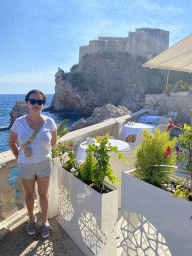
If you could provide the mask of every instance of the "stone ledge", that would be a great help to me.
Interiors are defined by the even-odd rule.
[[[22,210],[18,211],[7,219],[2,221],[0,224],[0,240],[8,234],[14,229],[21,225],[23,223],[27,221],[28,219],[28,213],[26,208],[25,206]],[[34,204],[34,214],[37,214],[39,211],[38,205],[36,201]]]

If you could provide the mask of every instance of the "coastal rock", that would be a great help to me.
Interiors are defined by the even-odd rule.
[[[17,119],[19,117],[20,117],[24,115],[29,114],[29,111],[24,100],[17,100],[16,103],[13,108],[10,114],[11,118],[9,128],[11,128],[16,118]]]
[[[105,120],[112,118],[116,118],[121,116],[130,114],[132,112],[125,107],[121,106],[115,107],[115,106],[111,104],[107,104],[100,107],[96,107],[91,115],[92,116],[86,119],[83,118],[73,123],[72,127],[70,128],[70,132],[71,131],[83,128],[91,125],[96,124]]]
[[[144,104],[145,94],[150,84],[152,84],[153,88],[160,88],[163,83],[160,74],[152,73],[148,68],[142,67],[142,63],[137,60],[132,58],[128,53],[117,53],[103,52],[105,53],[86,54],[81,60],[75,69],[72,67],[71,72],[65,73],[60,67],[55,75],[55,93],[53,99],[49,108],[45,109],[54,112],[71,112],[82,115],[85,114],[91,114],[96,107],[100,107],[109,103],[117,106],[119,105],[124,106],[133,112],[137,111],[143,108]]]

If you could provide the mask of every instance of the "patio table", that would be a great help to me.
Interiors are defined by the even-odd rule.
[[[141,116],[138,121],[138,123],[148,124],[146,123],[151,124],[152,124],[153,121],[158,122],[159,122],[162,117],[163,116],[153,116],[143,115],[145,116]]]
[[[129,136],[130,135],[136,135],[142,128],[143,130],[146,129],[150,131],[150,132],[155,133],[155,129],[156,125],[150,124],[136,123],[132,123],[134,124],[128,124],[124,125],[122,132],[123,137],[123,141],[125,141],[125,138]]]
[[[117,146],[118,150],[118,151],[122,151],[129,150],[131,149],[127,142],[119,140],[113,139],[109,139],[109,142],[111,146]],[[85,141],[82,143],[81,143],[78,149],[76,159],[78,163],[78,161],[82,161],[86,158],[87,154],[85,150],[87,149],[89,142]],[[97,143],[96,144],[97,146]]]

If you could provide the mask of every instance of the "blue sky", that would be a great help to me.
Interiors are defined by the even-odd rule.
[[[5,93],[17,93],[25,94],[30,90],[36,88],[43,90],[46,93],[54,93],[55,81],[55,74],[60,66],[66,73],[73,65],[78,63],[79,51],[80,46],[89,44],[89,40],[93,40],[98,38],[98,36],[108,36],[127,37],[129,31],[134,32],[136,28],[147,27],[163,29],[170,31],[170,47],[191,33],[192,15],[192,5],[191,0],[160,0],[156,1],[146,0],[77,0],[18,0],[0,0],[0,94]]]

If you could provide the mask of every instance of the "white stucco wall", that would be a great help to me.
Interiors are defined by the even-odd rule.
[[[191,94],[185,96],[179,95],[175,95],[167,96],[163,94],[146,94],[145,97],[145,104],[151,104],[152,101],[155,102],[159,100],[162,100],[158,103],[161,105],[156,108],[159,110],[160,110],[160,115],[164,115],[168,114],[169,111],[178,112],[177,120],[183,123],[186,122],[190,125],[191,119],[192,99],[192,95],[189,95]],[[145,106],[145,108],[148,108],[148,106]]]

